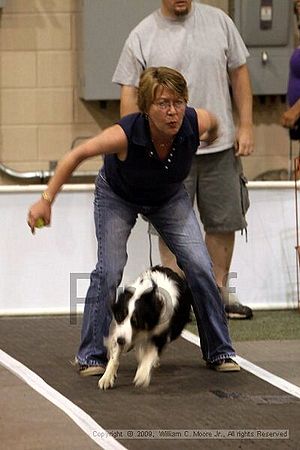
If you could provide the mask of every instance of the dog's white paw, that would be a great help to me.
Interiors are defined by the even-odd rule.
[[[149,371],[138,370],[136,373],[134,380],[135,381],[133,381],[136,387],[148,387],[150,383],[151,377]]]
[[[139,377],[135,377],[134,379],[134,383],[136,387],[143,387],[145,388],[149,386],[150,382],[150,377],[144,378]]]
[[[113,388],[116,377],[117,376],[113,376],[104,373],[102,377],[99,379],[98,384],[99,389],[104,390],[106,390],[110,388]]]

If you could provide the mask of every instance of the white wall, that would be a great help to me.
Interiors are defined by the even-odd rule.
[[[231,285],[236,288],[241,303],[245,304],[257,309],[272,308],[290,308],[297,307],[297,283],[296,236],[295,205],[294,182],[258,182],[249,183],[251,205],[247,216],[248,226],[248,243],[245,243],[245,238],[237,234],[236,245],[231,271],[237,273],[237,279],[232,279]],[[264,189],[264,184],[271,186]]]
[[[70,273],[80,273],[86,278],[96,262],[96,241],[94,236],[93,213],[93,186],[86,186],[71,185],[66,187],[56,200],[53,210],[52,227],[39,230],[32,236],[26,223],[27,207],[36,200],[43,187],[35,185],[24,191],[24,187],[8,186],[0,188],[0,314],[24,314],[54,312],[70,312]],[[270,308],[291,308],[297,306],[296,282],[296,251],[294,193],[293,183],[250,183],[251,207],[248,214],[248,244],[243,236],[237,235],[236,246],[231,272],[236,273],[237,278],[232,278],[231,286],[236,289],[241,302],[255,309]],[[129,259],[124,274],[123,283],[131,281],[145,268],[149,265],[149,245],[146,225],[140,218],[133,231],[128,244]],[[77,297],[84,297],[88,282],[87,278],[77,282]],[[153,262],[158,264],[157,238],[153,238]]]

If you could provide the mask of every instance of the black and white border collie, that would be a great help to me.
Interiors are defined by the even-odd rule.
[[[155,266],[142,273],[132,285],[125,288],[112,307],[113,318],[106,344],[108,351],[109,360],[105,372],[98,382],[99,388],[105,390],[113,387],[117,373],[121,354],[135,348],[138,365],[134,380],[136,386],[146,387],[150,383],[152,367],[158,366],[160,354],[167,343],[179,337],[185,325],[190,319],[190,311],[192,296],[191,292],[187,285],[186,281],[169,268]]]

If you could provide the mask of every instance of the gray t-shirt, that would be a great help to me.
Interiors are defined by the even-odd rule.
[[[205,108],[218,116],[220,127],[220,137],[211,145],[200,149],[201,154],[217,152],[232,147],[235,139],[235,129],[232,114],[232,107],[229,89],[228,71],[236,68],[246,63],[246,59],[249,55],[240,35],[230,17],[221,10],[210,6],[193,2],[191,11],[188,15],[174,19],[163,16],[160,9],[155,11],[139,23],[131,32],[126,41],[113,77],[113,82],[123,85],[131,85],[138,86],[139,76],[145,68],[153,66],[166,66],[174,68],[181,72],[187,81],[189,92],[189,105],[196,108]]]

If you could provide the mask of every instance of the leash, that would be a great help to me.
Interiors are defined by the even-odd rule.
[[[298,206],[297,183],[298,178],[299,180],[300,170],[300,140],[299,142],[298,155],[294,160],[294,185],[295,205],[295,209],[296,231],[296,270],[297,290],[297,294],[298,310],[300,310],[300,303],[299,282],[299,270],[300,258],[299,235],[299,219]],[[290,138],[290,149],[292,144],[292,140]]]
[[[152,252],[153,251],[152,246],[152,240],[150,230],[148,225],[148,231],[149,247],[149,259],[150,267],[153,267]]]
[[[292,180],[293,176],[293,166],[292,168],[293,160],[293,151],[292,144],[292,140],[290,137],[289,142],[289,164],[288,179],[291,180]],[[294,159],[294,163],[295,165],[295,161]]]

